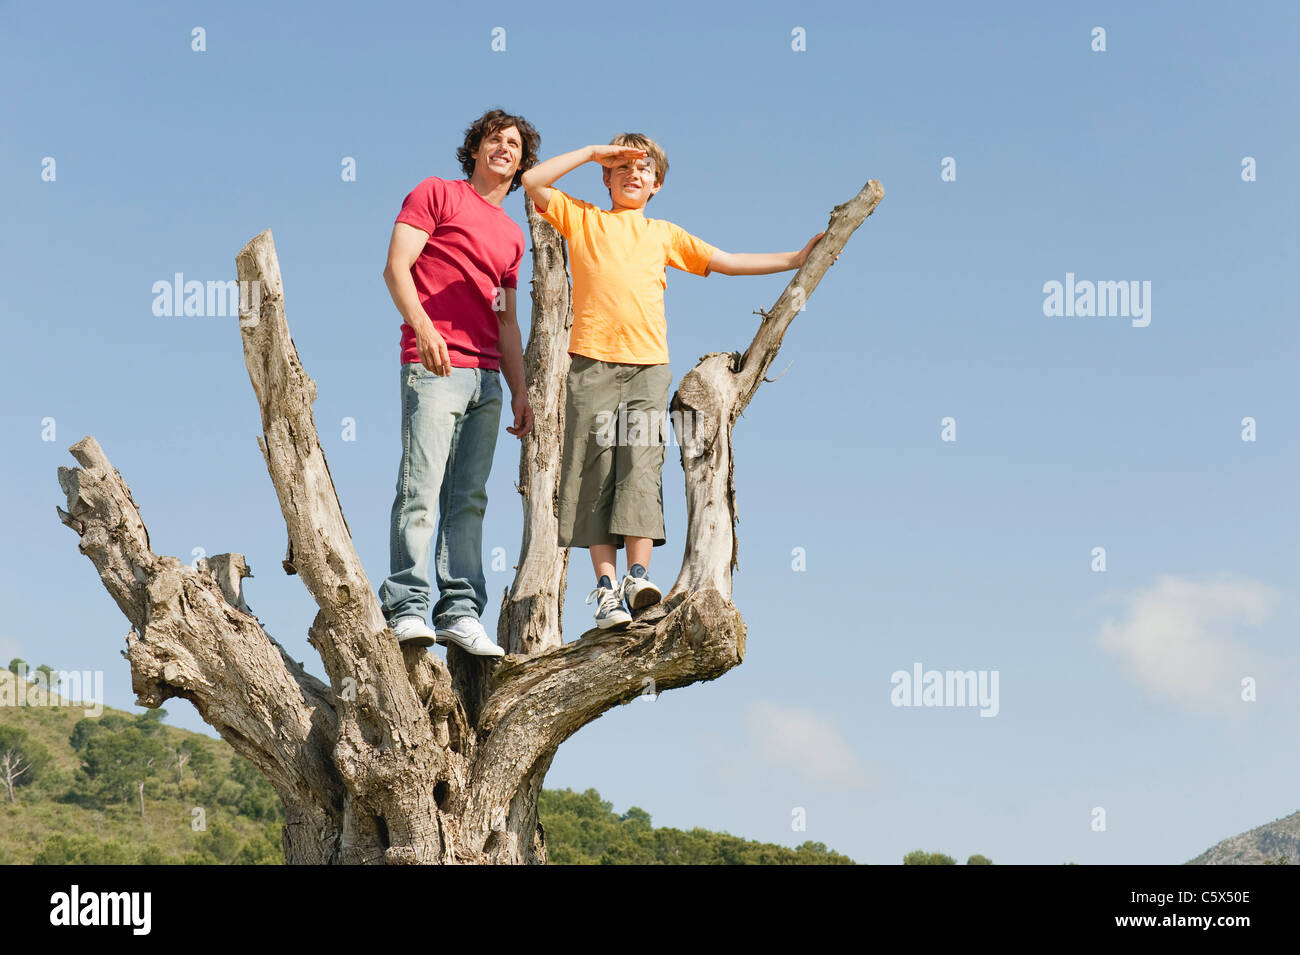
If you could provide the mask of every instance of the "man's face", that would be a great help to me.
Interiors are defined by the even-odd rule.
[[[612,168],[606,168],[603,177],[606,185],[610,190],[612,202],[616,207],[631,208],[641,208],[661,188],[656,183],[656,172],[654,160],[647,156],[641,159],[626,161]]]
[[[509,126],[484,136],[475,157],[476,169],[480,168],[505,178],[513,177],[521,161],[523,148],[521,137],[516,127]]]

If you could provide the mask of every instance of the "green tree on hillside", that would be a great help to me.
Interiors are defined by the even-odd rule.
[[[209,744],[196,734],[187,739],[186,745],[190,753],[188,764],[192,777],[201,784],[208,776],[216,771],[217,760],[214,751],[215,746],[225,745],[223,741],[219,741],[215,744]]]
[[[166,709],[147,709],[141,713],[135,715],[131,724],[145,735],[152,737],[160,737],[166,732],[162,720],[167,716]]]
[[[278,823],[266,825],[250,839],[245,841],[230,827],[220,822],[215,822],[212,827],[203,833],[199,838],[196,850],[186,855],[184,862],[191,865],[229,864],[248,865],[277,865],[283,863],[283,848],[281,842],[281,827]]]
[[[251,762],[241,756],[236,755],[232,758],[231,769],[232,778],[244,789],[236,804],[236,810],[241,814],[263,821],[279,820],[282,814],[282,806],[278,796],[273,788]]]
[[[118,798],[128,802],[133,794],[138,798],[140,817],[145,816],[144,793],[146,785],[156,778],[165,758],[165,751],[161,745],[133,726],[118,733],[99,735],[90,741],[84,754],[83,771],[96,785],[101,796],[107,799]]]
[[[166,747],[171,767],[175,770],[177,784],[181,786],[184,782],[184,770],[187,765],[191,765],[191,774],[197,778],[197,770],[200,766],[211,765],[211,760],[210,756],[206,763],[201,757],[195,763],[195,757],[202,753],[206,754],[206,749],[196,738],[186,737],[175,743],[169,743]]]
[[[904,856],[903,865],[953,865],[957,864],[953,857],[942,853],[928,853],[922,850],[916,850]],[[966,865],[993,865],[992,860],[981,854],[974,854],[968,858]]]
[[[956,865],[955,859],[948,855],[940,853],[928,853],[922,850],[916,850],[904,856],[903,865]]]
[[[540,818],[546,830],[549,859],[554,864],[854,864],[848,857],[828,851],[823,843],[806,842],[794,849],[700,829],[653,828],[649,812],[633,806],[620,816],[612,811],[612,804],[602,799],[594,788],[582,792],[542,790],[539,805]]]
[[[201,805],[226,807],[237,814],[264,822],[279,821],[283,818],[282,805],[272,786],[248,760],[232,752],[228,772],[217,772],[213,759],[207,751],[206,744],[196,746],[191,764],[199,784],[189,792]]]
[[[68,741],[76,753],[82,753],[91,738],[102,733],[112,733],[128,728],[131,724],[131,720],[123,715],[112,713],[107,713],[98,719],[86,717],[75,723]]]
[[[144,797],[146,785],[157,778],[166,763],[167,752],[161,738],[163,729],[160,721],[165,714],[163,710],[149,710],[131,719],[112,715],[96,720],[83,719],[75,725],[69,741],[82,757],[81,773],[91,782],[93,795],[103,800],[130,800],[133,795],[138,799],[140,817],[145,815]]]
[[[651,827],[651,817],[649,813],[638,807],[631,807],[620,817],[622,821],[632,824],[634,826],[643,826],[647,828]]]
[[[89,835],[73,835],[53,834],[47,840],[32,862],[37,865],[117,865],[132,864],[136,862],[129,847],[122,842],[98,839]]]

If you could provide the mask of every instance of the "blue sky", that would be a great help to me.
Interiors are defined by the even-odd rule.
[[[540,131],[545,156],[638,130],[664,146],[672,168],[650,211],[731,252],[797,249],[870,177],[888,193],[790,328],[776,366],[735,430],[740,556],[733,597],[748,623],[748,657],[724,678],[611,710],[560,748],[546,784],[599,791],[620,811],[641,805],[658,825],[701,826],[791,845],[813,838],[866,863],[895,863],[916,847],[1010,863],[1179,863],[1228,836],[1300,809],[1294,743],[1300,725],[1295,405],[1297,209],[1297,8],[1268,2],[1243,13],[1201,4],[848,5],[809,4],[663,5],[641,16],[611,4],[469,8],[316,4],[309,14],[251,3],[137,4],[125,9],[0,7],[0,175],[7,226],[0,235],[7,343],[0,356],[9,545],[2,554],[0,656],[105,672],[107,705],[131,707],[123,618],[54,512],[67,446],[92,433],[134,491],[158,553],[243,552],[255,572],[246,597],[270,633],[321,673],[305,635],[315,608],[300,582],[281,574],[285,529],[255,438],[261,427],[233,318],[155,318],[151,285],[176,273],[206,281],[233,278],[235,252],[265,227],[275,232],[289,321],[304,366],[317,383],[316,422],[358,550],[376,589],[387,574],[388,521],[399,453],[398,316],[379,275],[401,198],[426,175],[459,176],[453,153],[468,122],[494,104],[525,115]],[[790,276],[700,278],[671,271],[666,306],[675,384],[704,352],[742,348]],[[997,671],[999,710],[891,705],[892,673],[923,669]],[[1075,280],[1151,282],[1151,319],[1045,316],[1043,286]],[[501,423],[484,546],[519,549],[518,444]],[[681,467],[670,452],[664,474],[668,544],[655,551],[652,576],[670,584],[680,561],[685,520]],[[589,624],[587,573],[572,573],[565,615],[570,640]],[[597,169],[583,166],[558,184],[581,198],[604,201]],[[488,571],[490,633],[508,573]],[[170,701],[169,722],[204,729],[191,705]],[[356,159],[357,181],[341,181],[342,158]],[[191,51],[193,27],[206,29],[206,52]],[[505,27],[506,51],[491,51],[492,28]],[[956,441],[940,440],[943,418],[956,419]],[[1093,571],[1093,547],[1106,548],[1106,571]],[[55,158],[56,181],[42,181],[43,158]],[[522,191],[505,208],[523,224]]]

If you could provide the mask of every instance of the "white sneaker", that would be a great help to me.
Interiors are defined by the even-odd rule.
[[[590,604],[593,600],[597,600],[597,608],[594,615],[598,628],[602,630],[628,626],[631,621],[631,616],[622,606],[622,596],[620,587],[607,588],[598,585],[586,598],[585,603]]]
[[[647,576],[637,578],[628,573],[623,579],[621,585],[621,592],[629,611],[636,612],[657,603],[663,597],[659,588],[651,582]]]
[[[465,616],[454,619],[446,628],[436,629],[437,642],[449,645],[454,644],[474,655],[494,657],[501,657],[505,655],[505,651],[488,637],[479,620],[474,617]]]
[[[401,616],[390,627],[401,645],[406,646],[425,647],[432,646],[435,642],[436,635],[434,631],[430,630],[423,618],[412,616]]]

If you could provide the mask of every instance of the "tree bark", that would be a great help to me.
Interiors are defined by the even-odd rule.
[[[303,369],[287,326],[282,278],[269,229],[252,239],[237,256],[238,278],[260,292],[240,309],[244,359],[262,415],[260,447],[279,500],[289,539],[284,569],[299,576],[319,608],[306,633],[325,670],[326,682],[311,675],[266,632],[244,599],[241,581],[252,573],[241,554],[219,554],[187,566],[175,557],[155,554],[131,490],[90,435],[68,449],[80,466],[58,470],[68,509],[57,509],[131,626],[126,651],[138,704],[155,708],[173,696],[190,700],[209,724],[266,776],[284,805],[283,848],[288,863],[545,863],[547,845],[536,807],[545,776],[559,744],[610,708],[639,696],[714,679],[743,661],[745,622],[731,600],[731,572],[737,568],[736,508],[731,431],[776,356],[786,329],[852,234],[884,197],[875,180],[832,212],[828,229],[762,322],[746,352],[707,354],[683,379],[670,407],[692,418],[680,441],[689,517],[684,561],[671,591],[619,633],[589,630],[566,645],[560,623],[569,552],[557,546],[556,509],[571,303],[563,241],[526,200],[534,260],[532,325],[524,364],[535,429],[522,441],[518,487],[523,503],[523,537],[513,585],[503,597],[497,635],[508,656],[496,661],[450,649],[447,661],[420,648],[399,649],[353,546],[311,413],[317,386]]]

